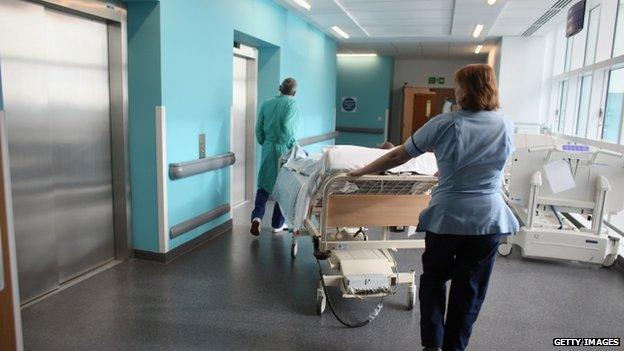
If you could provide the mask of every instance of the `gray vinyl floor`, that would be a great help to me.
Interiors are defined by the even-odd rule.
[[[232,232],[223,235],[167,265],[135,260],[124,262],[23,310],[24,335],[26,350],[377,350],[419,350],[419,312],[405,310],[406,288],[400,289],[398,295],[386,299],[382,312],[370,325],[356,330],[341,327],[328,310],[321,318],[315,314],[315,300],[318,272],[309,238],[300,239],[299,257],[290,259],[290,235],[273,235],[266,230],[258,240],[247,234],[247,227],[237,225]],[[620,268],[605,269],[576,264],[545,262],[523,259],[513,255],[507,258],[497,258],[486,302],[474,329],[469,350],[551,350],[553,337],[624,337],[624,273]],[[346,302],[334,296],[339,309],[350,318],[360,318],[368,314],[377,302]],[[400,268],[421,270],[419,250],[404,250],[397,255]]]

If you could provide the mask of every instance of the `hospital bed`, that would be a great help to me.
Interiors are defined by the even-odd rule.
[[[356,178],[349,177],[343,168],[354,169],[375,159],[378,155],[365,155],[359,164],[328,165],[333,149],[318,161],[319,169],[306,177],[294,170],[283,166],[275,188],[286,187],[284,179],[289,178],[300,186],[290,187],[288,196],[284,190],[274,196],[282,208],[294,208],[297,216],[301,216],[301,202],[306,208],[299,225],[295,223],[291,256],[296,257],[298,237],[306,234],[312,236],[320,274],[316,297],[316,311],[320,316],[328,305],[337,318],[347,326],[359,326],[370,322],[381,309],[381,303],[364,322],[354,323],[345,322],[335,313],[327,294],[327,287],[339,287],[342,297],[359,299],[380,298],[395,294],[399,285],[407,284],[407,308],[411,310],[416,302],[415,271],[399,272],[392,251],[400,249],[424,249],[424,240],[409,238],[398,239],[391,237],[388,226],[416,226],[420,212],[428,206],[431,191],[438,181],[435,176],[400,172],[393,174],[367,176]],[[365,228],[381,228],[380,236],[374,239]],[[292,189],[298,193],[294,205],[282,205],[281,201],[293,201]],[[319,262],[327,260],[331,273],[326,273]],[[431,174],[438,170],[436,166],[422,171]],[[429,163],[436,160],[427,155]],[[346,155],[351,164],[354,158]],[[299,223],[295,217],[290,222]]]
[[[619,238],[608,234],[602,224],[604,215],[621,211],[624,206],[624,159],[622,154],[585,145],[577,145],[555,142],[548,145],[523,147],[517,148],[512,158],[511,171],[507,192],[508,203],[521,224],[521,229],[516,235],[507,237],[497,250],[503,256],[509,255],[514,247],[519,248],[523,257],[569,260],[610,266],[614,264],[618,254]],[[561,185],[565,183],[570,183],[565,187]]]

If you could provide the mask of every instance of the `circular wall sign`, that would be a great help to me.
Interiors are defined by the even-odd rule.
[[[344,97],[343,96],[341,105],[343,113],[344,112],[356,112],[357,108],[357,98],[353,97]]]

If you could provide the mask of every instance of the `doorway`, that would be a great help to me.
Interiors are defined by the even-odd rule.
[[[455,94],[454,89],[448,88],[424,88],[405,86],[403,90],[402,142],[406,140],[430,119],[442,113],[444,104],[448,100],[455,101]]]
[[[249,46],[239,45],[234,48],[233,63],[233,97],[231,113],[231,133],[230,138],[231,150],[237,158],[231,170],[230,202],[233,209],[250,204],[253,198],[255,187],[255,167],[256,157],[255,126],[257,106],[257,49]]]

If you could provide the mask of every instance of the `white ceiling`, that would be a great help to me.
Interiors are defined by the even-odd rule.
[[[474,50],[477,44],[485,44],[481,54],[487,54],[491,45],[497,41],[500,36],[513,35],[520,35],[549,8],[558,0],[500,0],[493,6],[487,5],[485,0],[305,0],[313,6],[310,12],[300,7],[292,0],[274,0],[286,7],[297,12],[309,21],[337,39],[339,46],[339,51],[355,53],[374,52],[383,55],[390,55],[400,58],[425,58],[474,57]],[[338,26],[351,36],[348,40],[338,37],[329,29],[333,26]],[[472,38],[473,29],[477,23],[486,25],[482,35],[477,39]]]

